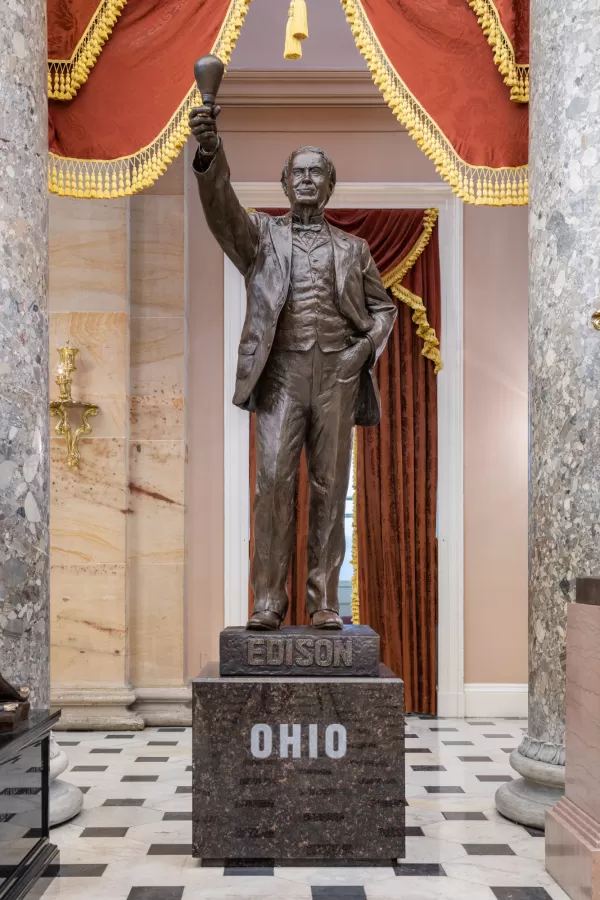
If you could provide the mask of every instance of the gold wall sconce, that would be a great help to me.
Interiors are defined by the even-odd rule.
[[[600,331],[600,310],[597,310],[597,311],[593,313],[591,319],[593,327],[597,330]]]
[[[97,406],[86,402],[73,400],[71,395],[72,387],[72,378],[71,373],[76,370],[74,361],[79,349],[74,347],[70,347],[68,340],[64,347],[57,348],[60,361],[57,370],[56,383],[59,389],[59,398],[50,402],[50,415],[59,419],[55,427],[56,434],[65,437],[67,446],[67,465],[69,469],[79,468],[80,459],[79,444],[80,438],[91,433],[92,428],[87,419],[91,416],[96,416],[100,410]],[[69,410],[81,410],[81,423],[73,433],[68,416]]]

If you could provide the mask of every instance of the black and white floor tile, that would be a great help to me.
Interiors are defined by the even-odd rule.
[[[72,733],[57,736],[69,753],[70,769],[61,776],[86,789],[83,812],[75,821],[52,830],[52,839],[60,846],[60,864],[44,895],[44,900],[250,900],[546,900],[566,900],[566,896],[544,870],[544,836],[501,819],[493,804],[496,787],[514,775],[507,754],[520,743],[523,720],[453,720],[408,716],[406,729],[407,813],[406,859],[353,865],[288,865],[276,860],[221,860],[207,866],[191,857],[191,729],[155,728],[134,734]]]

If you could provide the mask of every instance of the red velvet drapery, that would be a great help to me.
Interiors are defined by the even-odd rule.
[[[530,17],[529,0],[468,0],[469,4],[476,14],[480,25],[491,47],[496,65],[510,89],[511,100],[521,103],[529,101],[529,21]]]
[[[437,406],[436,379],[433,363],[422,355],[423,343],[412,322],[410,307],[400,302],[398,322],[376,368],[381,393],[382,415],[380,427],[357,429],[357,473],[356,512],[358,528],[359,622],[370,625],[381,634],[383,661],[406,680],[406,711],[436,712],[436,684],[437,557],[436,550],[437,438]],[[395,268],[407,256],[423,232],[424,210],[328,210],[328,222],[367,239],[377,266],[383,274]],[[297,494],[297,539],[288,582],[290,606],[285,624],[306,624],[305,597],[306,571],[306,539],[308,523],[308,479],[303,456]],[[403,286],[423,298],[431,326],[439,333],[441,300],[437,232],[434,228],[431,239],[403,280]],[[250,490],[253,497],[255,476],[253,424],[251,420]],[[254,551],[251,527],[250,554]],[[275,215],[284,210],[268,210]]]
[[[182,146],[187,134],[187,113],[198,98],[193,87],[193,64],[199,55],[213,51],[227,62],[251,0],[128,0],[103,0],[121,13],[109,37],[104,28],[94,61],[87,54],[81,72],[62,90],[59,77],[49,108],[50,190],[77,197],[111,197],[135,193],[155,181]],[[466,0],[342,0],[357,42],[391,109],[461,197],[470,202],[498,205],[526,203],[527,109],[511,101],[483,32]],[[58,32],[54,24],[55,42],[70,46],[80,30],[79,22]],[[65,0],[50,0],[50,22],[55,22]],[[87,9],[87,0],[74,0],[70,9]]]
[[[526,173],[523,167],[527,160],[528,114],[526,105],[512,103],[482,31],[466,0],[449,3],[445,0],[342,0],[357,43],[385,99],[414,139],[435,164],[439,172],[462,198],[470,202],[497,205],[525,203],[527,198]]]
[[[48,56],[48,92],[51,99],[69,100],[73,98],[87,79],[99,56],[127,0],[49,0],[47,8]]]

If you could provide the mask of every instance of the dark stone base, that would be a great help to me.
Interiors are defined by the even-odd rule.
[[[220,633],[220,675],[225,676],[236,676],[247,675],[255,677],[271,676],[282,677],[379,677],[380,643],[379,635],[368,626],[351,625],[337,631],[321,629],[310,626],[285,626],[274,632],[260,632],[250,631],[242,627],[229,627]]]
[[[208,665],[193,683],[193,856],[199,858],[314,860],[336,859],[357,860],[396,859],[404,856],[404,771],[403,682],[381,665],[379,678],[279,678],[219,677],[217,663]]]

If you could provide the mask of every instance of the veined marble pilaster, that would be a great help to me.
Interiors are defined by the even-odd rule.
[[[565,673],[564,654],[567,604],[575,600],[575,577],[600,574],[600,334],[592,328],[591,315],[600,305],[598,268],[600,264],[600,25],[596,0],[531,0],[530,280],[529,302],[531,455],[530,484],[530,634],[529,732],[513,761],[523,778],[501,787],[496,798],[501,812],[520,821],[543,826],[544,809],[559,800],[564,781]]]
[[[12,683],[31,686],[34,707],[49,706],[48,434],[48,337],[47,306],[48,276],[47,199],[46,3],[42,0],[29,0],[25,3],[3,2],[0,6],[0,519],[2,523],[0,542],[0,665],[3,673]]]

